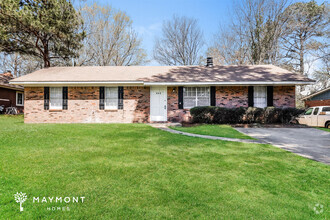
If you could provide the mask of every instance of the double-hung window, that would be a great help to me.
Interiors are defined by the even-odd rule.
[[[208,87],[184,87],[183,90],[183,107],[188,109],[191,108],[198,106],[209,106],[210,104],[210,88]]]
[[[24,104],[24,93],[20,92],[16,92],[16,106],[23,106]]]
[[[262,108],[267,107],[267,87],[265,86],[254,86],[254,107]]]
[[[49,109],[56,110],[62,110],[63,101],[63,97],[62,92],[63,88],[61,87],[50,87],[49,92],[50,93],[49,96],[50,100],[49,101]]]
[[[105,87],[105,109],[118,109],[118,87]]]

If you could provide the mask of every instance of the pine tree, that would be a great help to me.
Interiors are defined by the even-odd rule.
[[[60,59],[67,59],[77,56],[77,51],[81,46],[81,42],[85,36],[84,31],[79,31],[82,23],[80,15],[74,8],[71,1],[61,0],[0,0],[0,51],[7,53],[16,53],[33,56],[43,60],[45,67],[51,67],[51,60]]]

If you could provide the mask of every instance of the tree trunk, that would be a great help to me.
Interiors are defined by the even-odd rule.
[[[44,41],[42,41],[44,48],[43,58],[44,62],[44,68],[46,68],[50,67],[49,51],[48,48],[48,42]]]
[[[50,62],[47,54],[46,53],[43,57],[44,64],[44,68],[46,68],[50,67]]]
[[[300,49],[299,53],[300,59],[299,58],[300,72],[303,76],[304,74],[304,38],[303,40],[301,36],[300,41]]]
[[[14,65],[14,75],[15,77],[19,77],[18,74],[18,56],[19,55],[15,54]]]

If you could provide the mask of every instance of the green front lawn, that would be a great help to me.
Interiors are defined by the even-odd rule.
[[[293,154],[269,145],[249,144],[201,139],[170,133],[141,124],[23,124],[23,117],[10,117],[0,116],[0,219],[155,219],[164,218],[187,219],[197,218],[202,219],[329,219],[329,187],[330,171],[329,166]],[[85,197],[84,203],[40,203],[33,203],[33,197],[45,197]],[[15,192],[27,193],[27,200],[22,204],[24,211],[19,213],[19,204],[14,201]],[[70,211],[48,211],[49,207],[69,207]],[[322,214],[316,214],[313,209],[316,204],[323,204]]]
[[[328,128],[320,128],[322,127],[318,128],[319,129],[325,131],[330,132],[330,129]]]
[[[255,139],[239,132],[230,126],[228,125],[198,125],[200,126],[184,127],[170,127],[173,129],[180,131],[196,134],[206,135],[222,137],[230,138],[249,139]]]

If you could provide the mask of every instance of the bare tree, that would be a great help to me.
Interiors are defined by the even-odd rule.
[[[130,65],[140,65],[146,62],[146,53],[141,47],[141,41],[138,37],[136,32],[132,28],[132,20],[123,12],[116,10],[109,6],[103,7],[95,4],[91,6],[85,6],[80,10],[84,21],[84,30],[86,33],[86,37],[83,42],[84,46],[81,50],[79,59],[76,61],[78,65],[95,65],[102,66],[113,65],[117,66]]]
[[[220,30],[214,37],[213,44],[208,48],[207,55],[213,57],[214,64],[225,65],[243,65],[250,64],[248,43],[247,42],[244,35],[241,32],[243,28],[236,29],[235,31],[226,29],[221,27]]]
[[[326,42],[323,42],[323,46],[316,51],[318,52],[313,54],[313,57],[316,57],[318,66],[318,68],[314,71],[313,76],[316,80],[318,89],[321,89],[326,88],[330,86],[330,51],[329,44]],[[329,38],[329,36],[326,36],[327,42]],[[330,33],[328,32],[327,31],[327,35]]]
[[[235,1],[233,13],[231,15],[232,22],[225,28],[222,28],[215,37],[214,44],[209,49],[209,55],[216,55],[222,57],[219,59],[223,60],[224,64],[236,64],[240,65],[245,64],[276,64],[279,49],[278,44],[278,40],[281,35],[281,28],[283,24],[282,14],[288,1],[286,0],[244,0],[239,2]]]
[[[203,34],[198,25],[196,19],[185,17],[181,17],[173,16],[172,20],[163,23],[162,32],[162,36],[156,40],[153,53],[153,58],[160,63],[166,65],[193,65],[198,64],[199,60],[200,52],[204,43],[203,38]]]
[[[18,77],[32,72],[43,67],[43,60],[27,55],[21,55],[17,53],[9,54],[1,53],[0,56],[0,72],[4,72],[9,71],[16,77]]]

